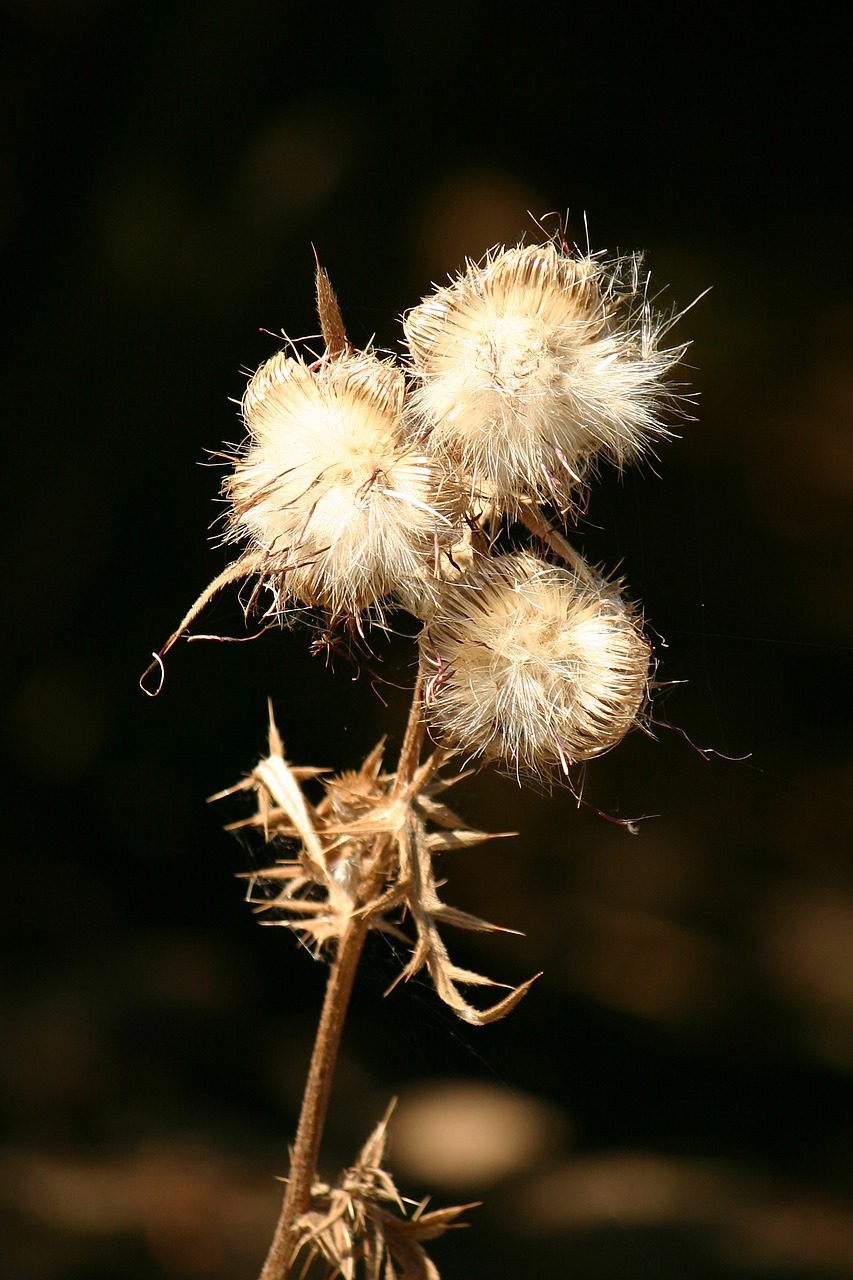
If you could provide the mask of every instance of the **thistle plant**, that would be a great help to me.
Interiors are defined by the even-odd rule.
[[[438,1280],[423,1244],[457,1223],[467,1205],[429,1211],[404,1201],[383,1163],[390,1111],[334,1185],[318,1180],[318,1154],[349,997],[367,934],[384,931],[405,948],[399,981],[427,971],[442,1002],[475,1027],[506,1016],[525,995],[534,979],[484,999],[470,993],[501,985],[452,961],[444,936],[445,926],[485,932],[499,927],[442,901],[435,869],[436,855],[494,838],[471,827],[447,805],[446,793],[471,765],[492,762],[521,781],[572,783],[572,767],[607,752],[647,718],[653,658],[638,609],[623,598],[621,585],[586,563],[566,536],[603,461],[621,469],[667,439],[666,414],[679,404],[670,376],[686,348],[664,343],[674,320],[652,310],[639,254],[615,260],[573,253],[562,239],[495,251],[425,299],[405,316],[406,362],[351,345],[329,280],[318,264],[316,279],[322,350],[289,341],[251,377],[241,403],[246,436],[224,479],[228,539],[243,549],[201,595],[151,666],[162,674],[164,655],[224,584],[245,580],[244,609],[268,624],[318,620],[326,635],[342,630],[363,645],[401,609],[418,621],[417,674],[397,766],[386,767],[380,742],[357,771],[338,774],[290,763],[270,710],[268,750],[249,775],[220,795],[248,794],[252,810],[233,825],[257,828],[270,850],[270,866],[249,875],[248,899],[262,918],[290,930],[329,960],[329,974],[278,1223],[261,1280],[282,1280],[321,1260],[329,1275],[372,1280]]]

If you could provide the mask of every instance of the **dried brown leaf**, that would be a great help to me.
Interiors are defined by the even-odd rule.
[[[427,1212],[425,1202],[418,1205],[407,1218],[405,1205],[390,1174],[383,1166],[393,1102],[364,1145],[352,1167],[344,1171],[337,1185],[315,1184],[310,1210],[298,1221],[299,1235],[296,1252],[310,1260],[321,1256],[328,1263],[328,1279],[354,1280],[358,1273],[371,1280],[439,1280],[439,1274],[421,1244],[463,1224],[457,1219],[475,1205],[453,1206]]]
[[[339,305],[327,272],[321,266],[315,250],[316,271],[315,276],[316,301],[321,330],[328,354],[332,356],[343,353],[349,347]]]

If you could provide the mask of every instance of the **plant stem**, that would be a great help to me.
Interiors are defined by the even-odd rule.
[[[284,1280],[289,1275],[296,1241],[296,1223],[309,1207],[317,1160],[346,1013],[356,971],[368,929],[368,920],[362,916],[352,916],[340,940],[328,981],[307,1079],[296,1137],[291,1157],[289,1179],[281,1213],[267,1259],[262,1270],[260,1280]]]
[[[355,911],[350,917],[339,941],[329,976],[311,1058],[295,1140],[291,1155],[288,1183],[280,1216],[269,1252],[260,1275],[260,1280],[287,1280],[294,1260],[298,1237],[298,1221],[309,1209],[326,1114],[348,1006],[359,961],[370,925],[369,911]],[[392,792],[395,797],[410,783],[418,766],[424,733],[422,706],[423,676],[419,670]],[[385,836],[378,838],[374,853],[372,872],[368,877],[371,895],[384,873],[385,859],[383,855],[389,843]]]

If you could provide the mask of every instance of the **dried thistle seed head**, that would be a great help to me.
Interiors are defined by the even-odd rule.
[[[456,538],[461,503],[459,493],[428,456],[401,443],[399,430],[406,384],[399,368],[366,352],[330,358],[311,366],[282,352],[263,365],[250,380],[241,406],[250,437],[223,487],[230,504],[230,537],[249,539],[249,550],[260,555],[259,572],[275,597],[269,612],[281,615],[292,602],[323,608],[333,619],[354,617],[394,593],[405,600],[410,583],[416,582],[420,593],[439,545]]]
[[[418,385],[412,402],[416,422],[430,433],[430,449],[453,458],[467,474],[472,475],[499,507],[513,515],[523,495],[566,505],[593,457],[600,454],[620,466],[638,456],[654,440],[667,434],[660,415],[662,405],[673,398],[664,377],[683,355],[684,347],[660,349],[658,343],[668,325],[652,313],[638,284],[640,258],[635,256],[607,264],[594,257],[572,257],[550,244],[494,250],[481,265],[472,264],[448,287],[438,289],[405,317],[404,328]]]
[[[421,637],[422,654],[432,673],[427,699],[430,721],[440,740],[468,756],[501,761],[517,774],[542,775],[600,755],[616,745],[636,722],[647,690],[650,653],[635,617],[609,583],[596,588],[592,576],[584,578],[525,553],[481,561],[477,574],[463,584],[442,589],[441,607]]]

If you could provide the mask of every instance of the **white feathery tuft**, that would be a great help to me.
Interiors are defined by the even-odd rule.
[[[637,721],[647,694],[650,652],[634,613],[622,600],[613,584],[602,582],[598,588],[591,572],[584,576],[548,564],[527,552],[481,560],[467,582],[441,588],[441,606],[421,636],[422,653],[432,676],[426,692],[429,719],[439,741],[468,756],[501,762],[518,775],[546,775],[602,754],[616,745]]]
[[[607,263],[595,257],[572,257],[552,243],[493,250],[482,264],[472,264],[448,286],[438,289],[403,319],[416,385],[411,404],[412,431],[425,435],[428,449],[458,465],[500,509],[513,516],[524,497],[568,507],[590,465],[601,455],[621,468],[668,434],[660,412],[677,399],[665,379],[686,347],[661,348],[659,342],[672,323],[653,313],[639,284],[639,254]]]
[[[249,550],[262,553],[261,577],[275,596],[269,612],[281,616],[292,603],[322,608],[332,620],[357,618],[365,609],[381,613],[381,602],[391,594],[403,602],[428,595],[437,549],[458,539],[462,499],[454,482],[423,451],[401,442],[401,417],[406,388],[401,369],[366,352],[329,358],[311,366],[282,352],[261,366],[248,384],[242,407],[249,438],[223,487],[230,504],[230,537],[249,539]]]

